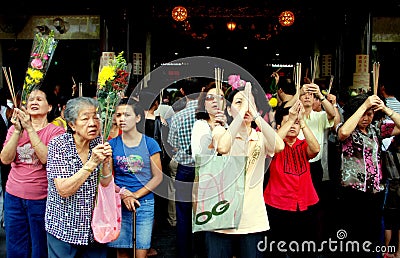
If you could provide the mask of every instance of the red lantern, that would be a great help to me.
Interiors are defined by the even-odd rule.
[[[182,6],[177,6],[173,8],[172,13],[172,17],[175,21],[179,21],[180,22],[186,20],[187,16],[188,13],[186,8]]]
[[[289,26],[293,25],[295,18],[293,12],[289,11],[283,11],[279,16],[279,23],[283,26]]]

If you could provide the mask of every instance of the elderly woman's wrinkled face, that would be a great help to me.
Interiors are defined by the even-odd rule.
[[[360,119],[358,123],[358,125],[359,129],[363,130],[364,129],[368,126],[370,125],[373,120],[374,116],[374,112],[373,109],[368,109],[363,115]]]
[[[47,99],[46,95],[43,91],[39,90],[36,90],[32,91],[28,98],[27,104],[27,108],[28,112],[31,116],[47,116],[47,113],[51,111],[52,107],[48,102]]]
[[[96,107],[92,106],[85,106],[87,107],[82,107],[78,114],[78,116],[73,125],[71,122],[70,126],[77,135],[82,138],[87,140],[91,140],[97,137],[100,133],[100,120],[98,116],[96,111]]]

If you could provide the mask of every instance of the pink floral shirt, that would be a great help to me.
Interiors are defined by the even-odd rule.
[[[342,153],[342,164],[341,175],[342,185],[351,187],[364,192],[379,192],[385,189],[381,183],[382,176],[380,160],[380,148],[382,139],[385,138],[390,137],[394,127],[394,123],[386,123],[378,127],[377,124],[372,124],[367,127],[367,134],[362,133],[357,127],[348,138],[343,141],[341,145]]]

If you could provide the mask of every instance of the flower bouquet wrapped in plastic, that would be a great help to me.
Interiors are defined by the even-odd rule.
[[[131,64],[127,64],[127,63],[123,56],[124,52],[120,52],[117,56],[110,60],[108,64],[107,64],[102,67],[98,76],[97,89],[97,99],[99,103],[100,108],[99,113],[102,123],[102,135],[103,141],[107,141],[109,136],[112,125],[112,118],[115,111],[115,108],[123,96],[127,88],[129,81],[131,68],[132,68]]]
[[[54,31],[51,30],[49,34],[43,34],[39,32],[35,34],[29,60],[28,67],[24,81],[21,98],[22,105],[26,104],[28,96],[34,89],[38,89],[41,85],[44,79],[49,67],[55,50],[58,42],[54,37]]]

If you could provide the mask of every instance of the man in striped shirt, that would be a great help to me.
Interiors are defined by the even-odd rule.
[[[191,151],[191,138],[192,128],[195,121],[195,111],[198,103],[197,98],[198,94],[195,92],[200,92],[200,87],[193,82],[184,81],[181,90],[186,99],[186,107],[172,116],[168,137],[168,142],[174,149],[176,151],[172,159],[178,163],[177,172],[175,180],[175,192],[176,220],[177,234],[176,238],[177,244],[177,257],[182,258],[192,257],[193,252],[192,243],[193,236],[192,235],[192,189],[195,176],[195,169],[194,162]]]

